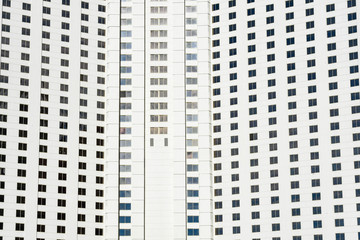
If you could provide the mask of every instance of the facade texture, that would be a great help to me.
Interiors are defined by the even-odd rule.
[[[359,4],[356,0],[149,0],[2,0],[0,78],[0,240],[100,239],[113,240],[205,239],[222,240],[353,240],[360,239],[360,103],[358,44]]]

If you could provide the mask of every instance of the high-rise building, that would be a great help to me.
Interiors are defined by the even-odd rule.
[[[360,240],[360,107],[358,26],[359,4],[356,0],[266,0],[37,0],[2,0],[0,90],[0,240],[100,239],[113,240],[207,239],[220,240]]]
[[[296,0],[276,1],[249,0],[245,1],[215,1],[211,2],[212,79],[213,175],[213,208],[214,239],[265,239],[269,240],[290,239],[294,240],[347,239],[360,239],[360,203],[359,171],[360,158],[359,129],[360,123],[358,39],[360,35],[357,31],[359,9],[355,0],[343,1]]]
[[[2,5],[0,91],[0,165],[1,169],[0,210],[0,239],[102,239],[104,235],[105,209],[105,159],[106,97],[106,45],[108,40],[106,36],[107,2],[99,0],[91,1],[57,1],[3,0]]]

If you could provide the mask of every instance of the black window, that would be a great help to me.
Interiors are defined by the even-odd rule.
[[[289,12],[291,13],[286,13],[286,20],[294,19],[294,12]]]
[[[326,11],[328,12],[336,10],[335,9],[335,4],[328,4],[330,5],[326,5]]]
[[[274,4],[268,4],[270,5],[266,5],[266,12],[273,11],[274,9]]]
[[[229,0],[228,5],[229,7],[233,7],[236,6],[236,0]]]
[[[212,11],[214,11],[219,10],[219,6],[220,8],[219,4],[213,4],[212,7]]]
[[[348,8],[353,7],[357,6],[356,5],[356,0],[348,0],[347,2],[347,6]]]
[[[255,8],[252,8],[247,10],[247,14],[248,16],[256,14],[255,13]]]
[[[287,0],[285,3],[285,7],[287,8],[295,6],[294,5],[294,1],[292,0]]]

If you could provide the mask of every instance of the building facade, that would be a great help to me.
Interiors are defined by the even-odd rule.
[[[212,107],[213,149],[214,239],[296,239],[359,239],[359,141],[359,101],[358,42],[359,34],[357,30],[359,9],[355,1],[324,1],[308,0],[268,1],[249,0],[245,1],[212,1],[211,18],[213,109]]]
[[[358,45],[359,3],[355,0],[286,0],[280,1],[240,0],[45,0],[41,1],[19,0],[2,0],[0,78],[0,240],[47,239],[119,239],[148,240],[171,239],[332,240],[360,240],[360,102]]]

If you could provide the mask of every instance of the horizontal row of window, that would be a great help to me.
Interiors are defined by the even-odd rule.
[[[25,231],[25,224],[21,223],[16,223],[15,226],[15,231]],[[38,224],[37,225],[36,231],[39,232],[46,232],[46,225]],[[62,234],[66,233],[66,227],[64,226],[57,226],[57,231],[55,232]],[[82,235],[86,234],[85,227],[77,227],[77,234]],[[101,228],[95,228],[94,234],[98,236],[102,236],[103,234],[103,229]],[[17,240],[20,239],[24,239],[19,237],[14,238]],[[0,226],[2,226],[2,222],[1,224]]]
[[[335,4],[330,4],[326,5],[326,12],[330,12],[335,10]],[[285,7],[288,8],[293,7],[294,5],[294,0],[286,0],[285,3]],[[348,8],[355,7],[356,5],[356,0],[348,0],[347,2],[347,6]],[[274,4],[269,4],[265,6],[266,12],[269,12],[274,10]],[[228,3],[228,7],[230,8],[236,6],[236,0],[229,0]],[[216,11],[220,9],[220,4],[218,3],[214,4],[212,4],[212,11]],[[315,0],[306,0],[305,2],[306,4],[315,2],[313,1]],[[247,2],[248,4],[253,3],[256,1],[254,0],[247,0]],[[251,11],[249,12],[250,9],[248,9],[248,14],[250,13],[250,15],[254,14],[256,12]]]
[[[31,11],[31,4],[27,3],[23,3],[22,5],[22,9],[27,11]],[[89,2],[81,1],[81,8],[84,9],[89,9]],[[101,12],[106,12],[106,6],[98,4],[98,11]],[[3,0],[3,6],[7,7],[11,7],[11,0]],[[51,14],[50,13],[51,8],[47,7],[43,7],[43,13],[47,14]],[[70,5],[70,0],[62,0],[62,5]],[[43,0],[46,2],[51,2],[51,0]]]
[[[333,198],[336,199],[342,199],[343,197],[343,192],[338,190],[339,191],[333,191]],[[321,200],[321,193],[319,192],[317,193],[312,193],[311,196],[312,201],[317,201]],[[256,206],[260,205],[260,198],[251,198],[250,200],[251,206]],[[291,202],[300,202],[300,195],[298,194],[293,194],[295,195],[291,195]],[[231,206],[234,208],[240,207],[240,200],[232,200]],[[271,197],[271,204],[279,204],[279,198],[280,197],[276,196],[275,197]],[[215,209],[222,209],[223,207],[223,202],[215,202],[214,205]],[[360,189],[356,189],[355,191],[355,195],[356,197],[360,197]],[[315,214],[321,214],[321,209],[320,212],[312,213]],[[192,197],[197,197],[197,195],[192,195],[194,196],[189,196]],[[190,191],[196,191],[194,190],[187,190]]]

